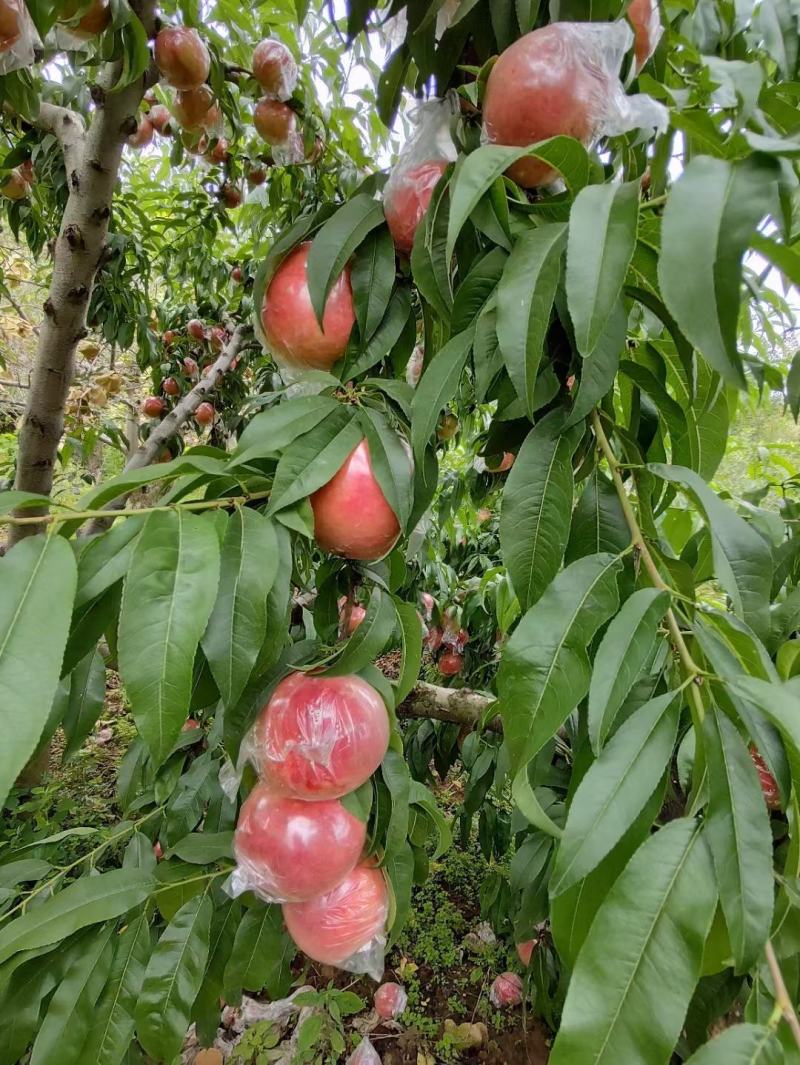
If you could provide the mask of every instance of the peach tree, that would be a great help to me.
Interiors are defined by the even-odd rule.
[[[0,494],[8,545],[0,564],[0,796],[14,809],[24,769],[61,727],[70,757],[90,734],[102,710],[107,669],[118,670],[137,733],[117,772],[118,822],[65,859],[63,833],[38,833],[0,849],[0,1063],[177,1061],[190,1023],[204,1046],[215,1040],[222,1001],[289,991],[294,948],[277,905],[226,893],[238,810],[254,782],[245,740],[265,704],[287,675],[359,676],[383,698],[392,732],[380,769],[341,801],[365,826],[365,847],[389,885],[389,945],[453,830],[425,784],[434,752],[411,716],[465,727],[460,755],[469,781],[462,836],[479,810],[483,849],[509,861],[481,890],[482,908],[516,945],[538,940],[524,972],[531,1005],[556,1031],[551,1063],[781,1062],[797,1056],[800,701],[797,477],[769,481],[753,498],[724,497],[712,487],[740,397],[749,390],[782,395],[795,420],[800,408],[800,366],[778,343],[793,306],[777,289],[797,283],[797,12],[781,0],[666,3],[521,2],[276,4],[270,14],[147,1],[6,3],[28,52],[0,19],[11,60],[0,79],[9,149],[4,164],[9,224],[38,253],[50,241],[52,267],[13,489]],[[152,373],[152,424],[120,475],[101,480],[77,502],[50,498],[76,353],[93,328]],[[417,610],[434,507],[440,527],[463,510],[464,496],[500,515],[485,531],[470,513],[449,531],[466,553],[426,556],[451,593],[468,574],[469,540],[485,535],[486,562],[449,620],[455,655],[465,614],[501,631],[465,656],[477,691],[418,683],[424,631]],[[265,36],[283,40],[300,69],[296,85],[268,95],[254,48]],[[210,402],[224,424],[194,447],[174,442]],[[385,128],[418,123],[390,175]],[[327,100],[352,59],[373,84]],[[491,788],[511,801],[509,818],[485,813]],[[375,665],[387,646],[400,651],[391,679]],[[710,1025],[729,1012],[743,1019],[709,1041]]]

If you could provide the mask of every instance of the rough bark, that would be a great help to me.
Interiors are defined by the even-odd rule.
[[[70,192],[55,245],[51,283],[39,332],[36,359],[20,436],[15,488],[50,495],[59,442],[63,431],[65,406],[74,371],[75,354],[78,343],[87,335],[86,316],[95,278],[104,258],[114,188],[126,139],[136,129],[136,114],[146,86],[146,76],[118,92],[110,91],[120,72],[120,63],[104,68],[95,95],[97,110],[87,131],[80,117],[65,109],[47,104],[41,106],[39,125],[55,134],[62,146]],[[148,33],[153,28],[154,0],[143,0],[139,11]],[[11,526],[10,543],[40,531],[39,525]]]
[[[475,727],[483,718],[486,712],[495,701],[492,697],[467,689],[451,689],[420,681],[397,710],[398,716],[409,718],[426,718],[459,724],[468,727]],[[502,725],[498,715],[490,719],[486,727],[494,731],[502,731]]]

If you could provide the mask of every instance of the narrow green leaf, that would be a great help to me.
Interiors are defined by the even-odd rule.
[[[58,686],[76,586],[76,564],[71,546],[62,537],[41,535],[22,539],[0,561],[0,692],[0,730],[4,738],[0,746],[0,806],[37,746]]]
[[[63,755],[64,761],[78,751],[96,723],[103,708],[105,696],[105,664],[102,656],[97,649],[78,664],[70,675],[69,693],[66,711],[62,725],[67,740]]]
[[[566,267],[566,286],[567,300],[579,352],[585,357],[594,351],[620,295],[636,243],[636,237],[640,181],[619,184],[610,183],[588,186],[579,192],[570,212]]]
[[[340,405],[333,397],[325,395],[299,395],[283,401],[255,415],[242,432],[229,469],[255,459],[279,454],[297,438],[312,429],[328,415],[337,410]]]
[[[471,327],[482,311],[492,299],[504,269],[508,256],[503,248],[495,247],[472,264],[466,277],[461,281],[456,292],[452,310],[451,329],[454,335]]]
[[[688,164],[672,189],[664,212],[658,274],[666,307],[689,340],[728,383],[744,388],[744,377],[737,349],[737,330],[739,314],[742,258],[761,220],[772,207],[779,167],[777,162],[759,154],[737,163],[698,154]]]
[[[39,905],[0,927],[0,964],[18,951],[45,946],[62,940],[72,933],[90,925],[115,918],[143,902],[154,887],[153,877],[144,871],[132,869],[119,869],[89,877],[81,877]]]
[[[202,641],[202,647],[212,674],[226,707],[235,705],[245,688],[256,662],[266,634],[268,595],[276,576],[278,563],[278,547],[274,527],[268,518],[249,508],[238,508],[228,521],[221,554],[219,589]]]
[[[711,858],[694,821],[685,817],[667,824],[641,846],[609,892],[595,918],[576,961],[563,1010],[561,1026],[550,1058],[550,1065],[619,1065],[630,1062],[639,1065],[666,1065],[683,1025],[686,1012],[700,973],[704,943],[713,918],[717,897]]]
[[[400,675],[395,683],[395,698],[398,706],[416,685],[420,670],[423,641],[422,625],[414,603],[408,603],[395,599],[395,607],[401,630],[403,657]]]
[[[280,907],[275,905],[263,906],[258,905],[246,912],[236,932],[232,954],[225,969],[224,984],[226,990],[243,988],[250,991],[259,992],[266,988],[271,998],[280,998],[286,994],[291,984],[290,964],[296,949],[283,924]]]
[[[704,722],[704,748],[708,770],[709,802],[705,826],[716,869],[721,902],[738,971],[746,971],[753,966],[763,951],[770,930],[773,906],[772,834],[757,772],[747,749],[733,724],[713,707],[707,711]]]
[[[412,403],[411,440],[414,454],[418,465],[422,463],[424,451],[436,426],[441,410],[456,394],[464,367],[470,352],[475,330],[470,328],[452,338],[435,356],[426,369],[416,389]]]
[[[156,1059],[171,1061],[180,1052],[188,1028],[193,1004],[201,985],[209,950],[210,928],[213,905],[210,896],[203,894],[192,898],[181,907],[162,934],[149,960],[135,1010],[136,1031],[139,1041],[148,1053]]]
[[[686,1065],[783,1065],[784,1055],[772,1029],[764,1025],[739,1023],[729,1028],[701,1047],[687,1060]]]
[[[560,573],[533,607],[527,611],[506,646],[498,675],[501,714],[513,770],[517,770],[533,757],[556,731],[588,691],[591,671],[587,647],[595,632],[614,612],[618,603],[617,578],[622,565],[619,558],[609,554],[597,554],[577,561]]]
[[[136,725],[157,767],[164,761],[178,737],[188,712],[196,651],[216,598],[219,578],[219,542],[212,522],[183,511],[151,512],[135,547],[125,584],[119,627],[119,666]]]
[[[680,714],[680,700],[675,692],[669,692],[648,702],[633,714],[617,731],[581,780],[572,800],[563,836],[559,845],[550,885],[551,896],[558,896],[591,872],[614,847],[637,818],[657,786],[672,755]]]
[[[145,517],[130,516],[119,522],[106,532],[88,541],[78,558],[78,583],[74,606],[75,610],[96,598],[126,575],[135,542],[144,523]]]
[[[307,285],[312,306],[321,327],[328,294],[350,258],[369,233],[384,222],[382,205],[367,194],[360,194],[347,201],[324,223],[313,239],[307,262]]]
[[[571,413],[566,425],[576,424],[583,421],[592,410],[613,388],[621,358],[626,344],[628,314],[623,300],[619,299],[612,309],[601,334],[591,354],[584,359],[580,367],[580,375]]]
[[[589,476],[573,513],[570,534],[564,561],[568,565],[584,556],[605,552],[619,554],[631,544],[631,535],[618,497],[612,482],[597,464]]]
[[[382,227],[372,231],[364,242],[351,267],[351,280],[355,310],[362,342],[368,342],[380,324],[388,305],[395,279],[395,253],[393,241],[388,228]]]
[[[401,528],[406,528],[410,516],[413,499],[413,465],[405,439],[392,428],[384,415],[370,407],[365,407],[358,413],[359,421],[367,441],[374,475],[387,501],[397,517]]]
[[[582,435],[578,428],[563,432],[563,414],[554,410],[535,425],[522,444],[503,491],[499,530],[502,554],[523,612],[536,602],[558,572],[562,562],[569,535],[573,497],[572,457]]]
[[[81,1053],[83,1045],[94,1019],[95,1005],[104,988],[111,969],[114,947],[112,940],[113,924],[95,936],[67,970],[64,978],[52,997],[33,1046],[30,1061],[32,1065],[50,1065],[56,1061],[61,1065],[70,1065],[83,1060]]]
[[[206,831],[189,833],[172,846],[167,854],[167,857],[175,856],[186,862],[205,865],[226,858],[232,857],[233,831],[212,832]]]
[[[643,588],[633,593],[610,624],[596,653],[589,693],[588,708],[588,728],[593,750],[597,754],[604,743],[618,711],[655,648],[657,638],[657,626],[669,606],[669,593],[652,588]]]
[[[698,506],[705,517],[711,535],[715,574],[722,587],[732,600],[734,612],[744,620],[761,639],[765,638],[769,631],[768,609],[772,571],[771,553],[769,547],[762,537],[706,484],[699,475],[686,468],[655,463],[648,466],[657,476],[672,483],[680,484]]]
[[[409,318],[412,314],[411,298],[407,288],[396,288],[392,295],[385,313],[369,340],[361,349],[354,352],[351,359],[346,362],[342,374],[345,380],[361,375],[386,358],[398,343],[407,327]]]
[[[550,223],[524,234],[517,240],[507,261],[497,289],[497,339],[510,378],[529,415],[533,414],[533,396],[546,335],[560,275],[562,258],[567,232],[566,224]]]
[[[296,439],[282,455],[275,473],[268,511],[272,514],[305,498],[328,482],[362,440],[362,432],[351,407],[340,406],[312,429]]]
[[[381,775],[391,798],[391,812],[386,832],[384,848],[385,849],[384,862],[391,860],[406,844],[409,819],[409,801],[410,775],[406,761],[400,753],[389,749],[384,757],[381,767]]]
[[[41,494],[15,490],[0,491],[0,514],[7,514],[17,510],[23,510],[38,506],[46,507],[52,505],[49,497]]]

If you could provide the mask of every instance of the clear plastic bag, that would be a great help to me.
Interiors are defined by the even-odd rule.
[[[448,164],[456,160],[457,152],[450,133],[450,125],[458,106],[455,96],[448,95],[444,100],[434,99],[422,104],[411,114],[417,128],[404,146],[386,184],[384,192],[384,209],[388,225],[397,249],[407,254],[411,253],[415,232],[429,205],[433,191]]]
[[[277,792],[310,801],[339,798],[363,784],[378,768],[388,748],[390,728],[387,710],[380,694],[365,681],[356,675],[335,676],[315,676],[298,672],[291,674],[279,683],[242,745],[242,752]]]
[[[237,866],[225,886],[228,893],[234,897],[251,890],[265,902],[307,901],[333,889],[351,873],[360,859],[366,840],[366,824],[345,809],[339,799],[311,802],[275,794],[265,783],[259,783],[252,791],[241,808],[234,839],[234,850]]]
[[[496,1008],[506,1008],[515,1006],[521,1003],[523,995],[523,982],[518,974],[511,972],[506,972],[497,976],[491,986],[489,995],[492,1005]]]
[[[265,96],[285,102],[292,96],[298,80],[298,70],[297,65],[290,51],[282,42],[272,39],[264,39],[254,49],[252,64],[254,77],[259,83]]]
[[[43,45],[27,9],[25,0],[1,0],[0,5],[0,76],[33,64],[35,57],[35,50]]]
[[[381,1060],[374,1046],[368,1037],[365,1036],[354,1051],[347,1059],[345,1065],[381,1065]]]
[[[388,890],[383,872],[364,861],[333,890],[310,901],[283,904],[283,913],[287,929],[298,948],[315,961],[331,965],[355,974],[368,974],[378,982],[383,974],[386,945],[386,922],[389,910]]]
[[[111,21],[111,10],[109,0],[95,0],[87,6],[85,0],[74,0],[62,14],[62,18],[70,20],[66,23],[58,23],[55,28],[55,36],[58,47],[67,50],[77,50],[83,48],[106,29]]]
[[[663,106],[645,94],[627,96],[619,77],[623,59],[633,43],[633,31],[625,21],[610,23],[552,23],[523,36],[502,53],[489,74],[484,98],[482,139],[488,143],[524,147],[560,134],[574,137],[588,147],[604,136],[618,135],[639,128],[666,129],[668,114]],[[555,169],[535,157],[524,157],[509,167],[507,174],[525,188],[552,184],[559,177]]]

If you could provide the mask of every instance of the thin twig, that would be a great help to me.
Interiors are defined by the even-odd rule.
[[[766,957],[774,985],[776,1004],[780,1007],[784,1019],[790,1028],[796,1043],[800,1048],[800,1022],[787,990],[785,982],[772,944],[768,939],[765,949]]]
[[[129,511],[116,509],[75,511],[37,516],[22,517],[11,515],[0,515],[0,524],[20,525],[37,523],[48,524],[95,519],[126,517],[133,517],[148,513],[165,512],[177,509],[195,511],[218,508],[240,506],[253,501],[268,498],[271,493],[267,490],[248,495],[182,502],[144,507]]]

